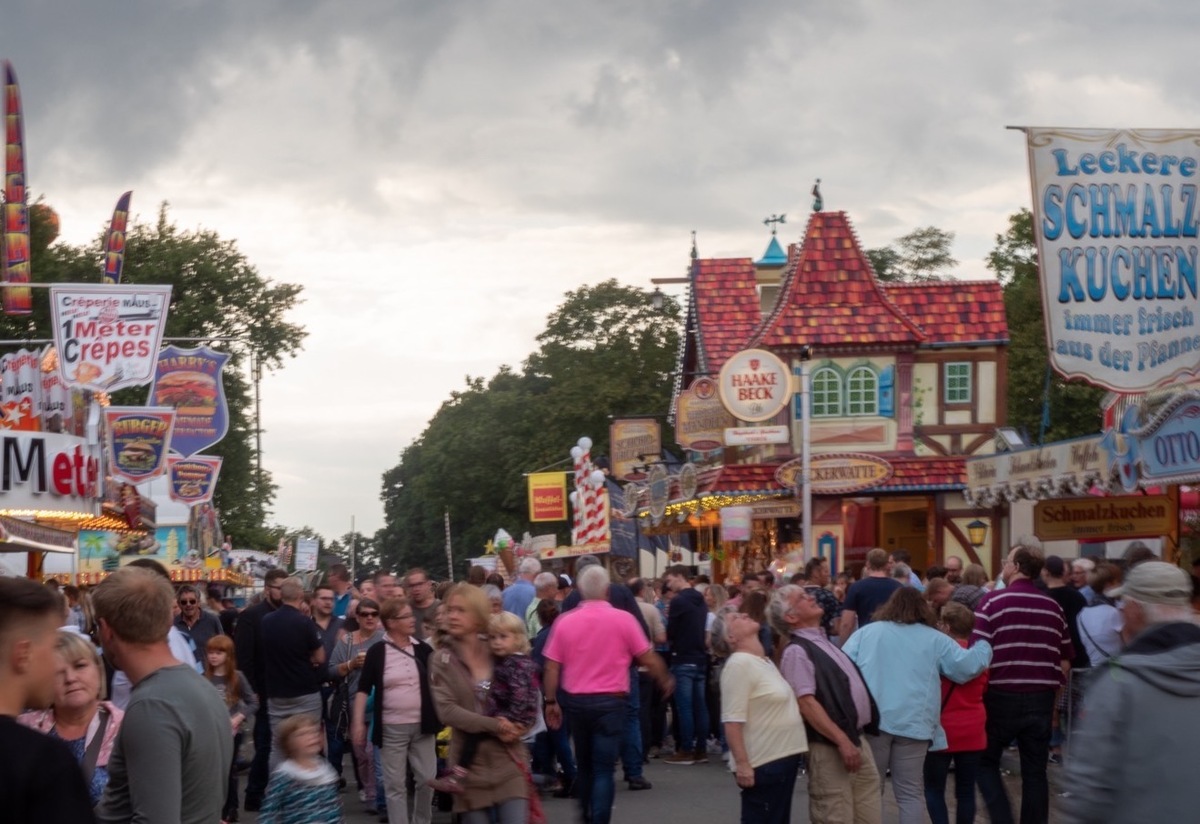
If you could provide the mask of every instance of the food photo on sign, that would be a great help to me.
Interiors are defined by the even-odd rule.
[[[108,407],[104,412],[110,474],[115,478],[135,484],[160,476],[165,472],[169,444],[175,417],[175,409],[144,407]]]
[[[170,456],[168,460],[169,492],[171,499],[186,504],[195,504],[210,501],[213,495],[222,463],[221,457],[205,456],[180,457]]]
[[[222,371],[231,356],[205,347],[184,349],[170,345],[159,351],[154,370],[154,381],[149,392],[149,402],[151,406],[172,407],[177,412],[170,446],[173,451],[186,457],[197,453],[221,441],[228,431],[228,408],[222,380]]]

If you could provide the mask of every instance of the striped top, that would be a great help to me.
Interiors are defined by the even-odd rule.
[[[1068,628],[1061,607],[1028,580],[1017,579],[1004,589],[988,594],[977,605],[973,640],[987,640],[994,650],[989,675],[989,689],[1016,692],[1037,692],[1057,690],[1063,683],[1062,660],[1073,660],[1074,652]]]

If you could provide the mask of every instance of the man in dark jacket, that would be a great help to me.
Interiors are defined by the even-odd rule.
[[[1124,632],[1133,639],[1121,654],[1099,667],[1088,689],[1067,766],[1068,784],[1073,790],[1066,801],[1069,822],[1192,821],[1196,813],[1195,791],[1189,771],[1180,766],[1196,763],[1200,756],[1200,718],[1195,711],[1200,694],[1200,632],[1191,610],[1192,580],[1182,569],[1163,562],[1146,561],[1133,568],[1123,586],[1107,594],[1123,598]]]
[[[810,820],[826,822],[879,822],[882,815],[880,777],[869,744],[863,736],[864,729],[877,721],[877,712],[866,684],[854,663],[829,639],[821,626],[825,611],[807,590],[791,584],[777,590],[767,612],[773,629],[789,641],[782,654],[779,670],[795,692],[808,737],[809,794]]]
[[[707,762],[707,737],[709,726],[706,698],[708,653],[706,645],[708,610],[703,597],[690,583],[687,566],[673,565],[664,572],[664,583],[674,594],[668,609],[667,634],[670,651],[670,671],[675,680],[675,707],[678,713],[680,734],[675,753],[663,760],[668,764],[687,765]]]
[[[285,570],[272,568],[265,576],[263,599],[243,611],[237,621],[234,637],[238,668],[246,674],[258,702],[253,732],[255,753],[247,780],[245,796],[245,811],[258,811],[268,783],[271,746],[271,731],[265,689],[265,658],[262,645],[261,623],[263,618],[280,606],[280,590],[282,581],[288,576]]]

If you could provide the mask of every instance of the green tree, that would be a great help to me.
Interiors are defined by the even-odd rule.
[[[884,281],[898,281],[917,282],[937,280],[949,275],[958,262],[951,254],[955,234],[932,226],[916,228],[909,233],[895,240],[893,245],[864,251],[878,278]]]
[[[1004,296],[1010,339],[1008,358],[1008,391],[1007,404],[1009,424],[1027,432],[1036,442],[1042,429],[1044,410],[1048,410],[1048,423],[1042,440],[1047,442],[1094,434],[1099,431],[1101,423],[1100,405],[1106,391],[1079,380],[1068,381],[1050,371],[1046,341],[1038,262],[1031,211],[1023,209],[1009,217],[1009,224],[1005,232],[996,236],[996,245],[986,258],[988,268],[993,271],[1004,286]]]
[[[530,355],[520,373],[504,366],[490,380],[468,377],[464,388],[452,393],[417,440],[402,451],[399,464],[383,474],[384,527],[380,530],[381,560],[389,567],[423,566],[440,576],[446,567],[444,514],[449,510],[457,576],[462,576],[461,559],[479,555],[497,529],[503,527],[519,539],[523,532],[544,533],[555,525],[559,541],[569,540],[569,523],[529,525],[524,473],[556,464],[566,471],[569,449],[585,434],[594,440],[593,457],[607,454],[609,417],[665,412],[669,404],[678,338],[679,304],[668,299],[660,312],[653,309],[649,292],[609,281],[568,292],[537,339],[540,348]],[[664,426],[663,443],[674,442],[669,428]]]
[[[123,284],[171,284],[173,289],[165,336],[200,339],[231,355],[224,371],[224,385],[229,404],[230,429],[223,441],[206,451],[224,459],[214,503],[221,512],[223,529],[236,546],[270,550],[275,544],[265,522],[276,488],[268,471],[256,472],[256,445],[249,368],[252,355],[262,369],[277,370],[300,350],[306,331],[286,317],[300,300],[301,286],[266,280],[235,245],[207,229],[182,230],[171,222],[164,202],[154,225],[137,222],[130,227],[127,237]],[[92,245],[50,244],[51,234],[44,225],[51,213],[45,208],[31,210],[31,235],[44,240],[45,245],[33,244],[33,271],[36,282],[90,283],[99,282],[103,232]],[[34,311],[29,317],[0,317],[0,334],[7,338],[50,338],[49,301],[35,294]],[[145,387],[114,392],[113,404],[142,405],[148,396]]]

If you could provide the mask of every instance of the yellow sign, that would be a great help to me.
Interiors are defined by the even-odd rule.
[[[813,456],[810,463],[810,489],[813,494],[843,494],[877,486],[891,478],[893,471],[891,464],[882,458],[864,453],[827,453]],[[780,484],[787,487],[796,487],[801,481],[802,458],[796,458],[783,464],[776,470],[775,477]]]
[[[531,522],[562,521],[567,519],[566,472],[561,472],[529,474],[528,479],[529,512]]]
[[[1120,497],[1093,497],[1081,499],[1052,499],[1039,502],[1034,506],[1034,533],[1041,540],[1072,540],[1091,541],[1162,536],[1172,532],[1178,515],[1169,496],[1124,496]]]

